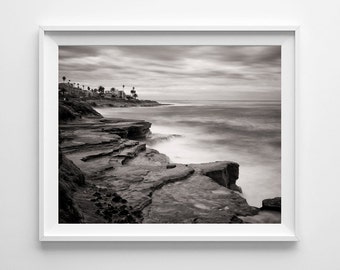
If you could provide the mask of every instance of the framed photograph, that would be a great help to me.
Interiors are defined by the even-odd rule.
[[[297,241],[296,225],[295,132],[297,49],[298,27],[48,27],[40,27],[40,93],[39,133],[40,187],[40,241]]]

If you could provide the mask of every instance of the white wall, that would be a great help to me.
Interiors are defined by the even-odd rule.
[[[211,0],[207,1],[187,0],[143,0],[100,0],[96,1],[72,0],[2,0],[0,7],[0,78],[1,85],[0,132],[0,269],[105,269],[211,269],[215,267],[226,269],[340,269],[340,214],[340,176],[340,102],[340,28],[340,1],[287,0],[283,1],[263,0]],[[171,25],[175,24],[182,25],[196,24],[203,25],[251,25],[292,24],[301,26],[298,127],[298,160],[299,228],[300,242],[294,243],[39,243],[38,238],[38,25],[54,25],[90,24]]]

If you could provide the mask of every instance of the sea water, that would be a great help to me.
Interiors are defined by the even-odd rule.
[[[168,156],[172,162],[185,164],[218,161],[233,161],[240,164],[239,179],[236,183],[242,187],[244,196],[250,205],[260,206],[263,199],[281,196],[281,101],[159,101],[170,105],[150,107],[104,108],[97,109],[104,117],[134,119],[142,119],[152,123],[151,130],[152,134],[147,141],[148,146]]]

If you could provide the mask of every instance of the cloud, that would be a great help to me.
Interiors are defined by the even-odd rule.
[[[105,88],[120,87],[124,84],[127,88],[135,86],[140,97],[146,99],[255,99],[280,99],[281,79],[281,46],[60,46],[59,51],[59,77],[65,76],[73,82],[88,85],[93,88],[104,84]]]
[[[59,48],[59,55],[60,59],[75,58],[79,58],[92,56],[97,55],[100,50],[101,49],[97,46],[62,46],[60,47]]]

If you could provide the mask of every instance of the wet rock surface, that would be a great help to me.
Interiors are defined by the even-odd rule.
[[[229,189],[217,183],[209,177],[202,175],[200,169],[204,166],[209,167],[209,162],[208,164],[192,165],[195,172],[184,181],[179,181],[175,183],[169,184],[158,190],[152,195],[152,204],[145,208],[143,212],[145,222],[148,223],[242,223],[244,222],[236,217],[239,215],[244,216],[257,214],[260,209],[248,205],[246,201],[240,194]]]

